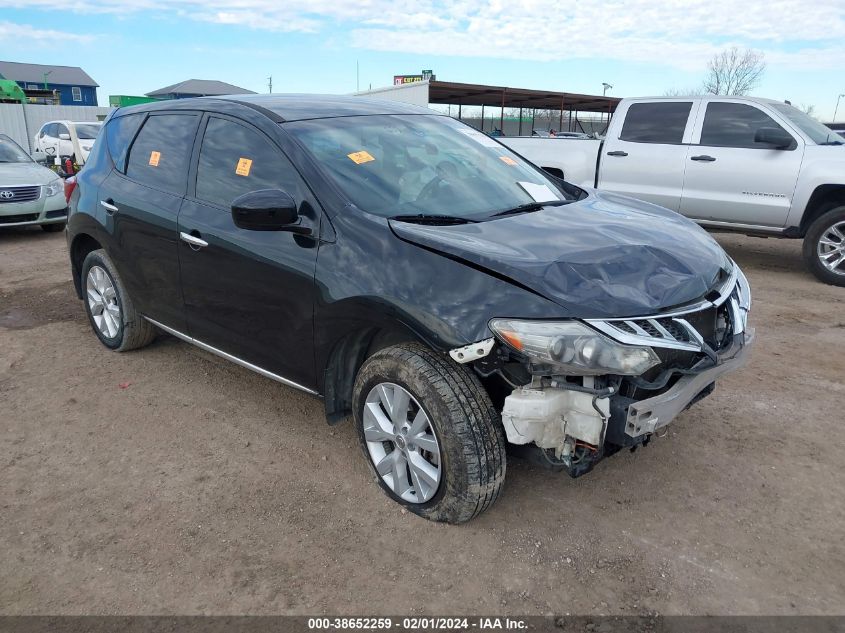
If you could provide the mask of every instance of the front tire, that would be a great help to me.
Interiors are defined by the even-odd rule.
[[[134,305],[125,287],[112,262],[104,250],[99,249],[89,253],[84,260],[81,271],[81,285],[86,313],[95,334],[103,344],[111,350],[122,352],[146,346],[154,340],[156,333],[154,326],[146,320],[135,310]]]
[[[806,264],[810,270],[817,278],[826,283],[838,286],[845,286],[845,206],[839,206],[823,214],[812,223],[804,239],[803,248],[803,256]]]
[[[389,496],[412,512],[430,520],[454,523],[466,522],[489,508],[500,494],[506,471],[505,440],[498,414],[476,376],[467,369],[419,344],[410,343],[393,346],[377,352],[364,363],[356,379],[353,397],[355,423],[362,449],[379,484]]]

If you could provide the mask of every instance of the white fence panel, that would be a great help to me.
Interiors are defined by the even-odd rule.
[[[25,149],[29,151],[33,150],[32,139],[44,123],[53,120],[88,121],[92,122],[103,120],[109,113],[111,109],[107,107],[85,106],[61,106],[30,104],[25,105],[13,104],[0,104],[0,133],[7,134]]]
[[[24,113],[22,105],[14,104],[0,104],[0,133],[7,135],[19,144],[26,150],[30,149]]]

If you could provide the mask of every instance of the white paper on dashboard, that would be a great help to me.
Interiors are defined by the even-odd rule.
[[[482,132],[475,130],[461,130],[461,132],[485,147],[500,148],[502,147],[494,140]]]
[[[517,182],[534,200],[534,201],[539,203],[556,201],[560,199],[547,185],[521,181]]]

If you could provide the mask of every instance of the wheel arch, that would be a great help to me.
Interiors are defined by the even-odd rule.
[[[321,391],[323,395],[327,422],[333,425],[342,421],[352,413],[352,406],[354,383],[359,370],[366,360],[382,349],[401,343],[418,342],[432,348],[431,344],[402,322],[389,322],[355,329],[347,332],[334,343],[323,367]]]
[[[809,228],[815,220],[834,207],[841,205],[845,205],[845,185],[839,184],[827,184],[817,186],[813,192],[806,206],[805,211],[800,224],[800,237],[805,237]]]
[[[102,245],[93,237],[86,233],[80,233],[75,236],[72,241],[70,247],[70,255],[74,286],[78,298],[83,299],[81,280],[80,276],[82,268],[82,264],[89,253],[95,250],[101,249]]]

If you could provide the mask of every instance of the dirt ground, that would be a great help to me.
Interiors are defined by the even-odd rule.
[[[350,424],[326,426],[320,402],[164,335],[147,349],[118,355],[98,344],[73,293],[64,237],[36,229],[0,231],[0,614],[492,614],[845,614],[845,289],[822,285],[803,270],[798,242],[729,236],[717,238],[748,274],[755,295],[751,318],[759,339],[748,367],[722,380],[713,394],[677,419],[668,435],[633,454],[621,452],[578,481],[511,459],[504,494],[491,510],[464,527],[433,524],[401,511],[372,482]]]

